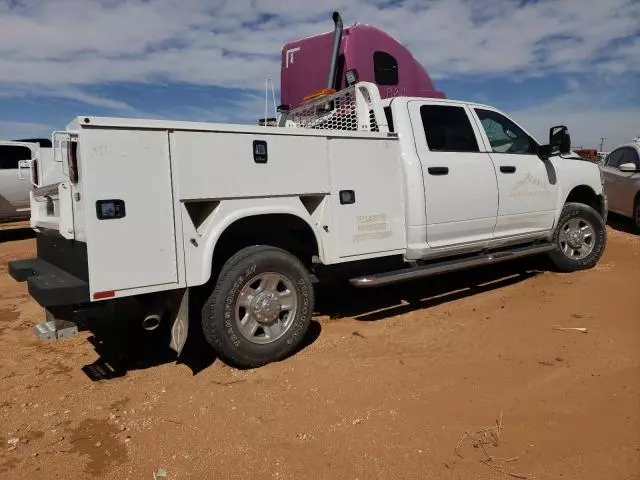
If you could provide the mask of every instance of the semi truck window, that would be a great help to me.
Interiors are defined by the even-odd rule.
[[[479,152],[479,147],[468,116],[463,107],[439,105],[423,105],[420,110],[422,120],[428,146],[431,151],[477,152]]]
[[[30,149],[28,147],[11,145],[0,145],[0,169],[18,169],[19,162],[23,160],[29,160],[32,158]]]
[[[537,150],[535,143],[524,131],[508,118],[496,112],[482,109],[475,109],[490,143],[493,152],[497,153],[520,154],[536,154]]]
[[[373,53],[374,73],[375,83],[379,85],[388,85],[390,86],[397,85],[399,81],[398,72],[398,62],[393,56],[385,52],[380,51],[376,51]]]

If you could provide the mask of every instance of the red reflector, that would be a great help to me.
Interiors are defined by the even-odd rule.
[[[115,297],[115,291],[105,291],[103,292],[95,292],[93,296],[94,300],[99,300],[104,299],[111,298]]]

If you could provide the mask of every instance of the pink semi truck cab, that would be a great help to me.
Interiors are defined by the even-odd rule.
[[[342,22],[338,14],[334,14],[335,31],[310,37],[285,44],[282,50],[281,79],[281,104],[292,109],[303,103],[305,97],[326,89],[340,90],[356,80],[372,82],[378,85],[381,97],[410,96],[434,98],[446,98],[444,93],[438,91],[427,72],[406,47],[389,35],[374,26],[363,24],[356,24],[350,27],[342,28]],[[331,79],[327,82],[327,71]]]

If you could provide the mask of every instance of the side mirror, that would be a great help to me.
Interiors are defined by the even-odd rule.
[[[560,154],[565,154],[570,152],[571,147],[571,143],[570,136],[568,132],[568,128],[565,126],[555,126],[550,129],[549,138],[549,144],[552,150],[558,149]]]
[[[623,172],[627,172],[632,173],[638,172],[639,170],[635,164],[631,162],[630,162],[619,165],[618,169]]]

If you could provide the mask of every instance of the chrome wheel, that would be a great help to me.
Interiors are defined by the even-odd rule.
[[[595,245],[595,231],[591,223],[582,218],[571,218],[564,223],[560,230],[558,241],[560,249],[565,256],[573,260],[582,260],[591,254]]]
[[[297,297],[292,281],[283,274],[268,272],[255,276],[244,285],[236,301],[235,310],[235,320],[240,333],[248,340],[257,344],[267,344],[275,341],[282,337],[290,328],[295,318],[297,309]]]

